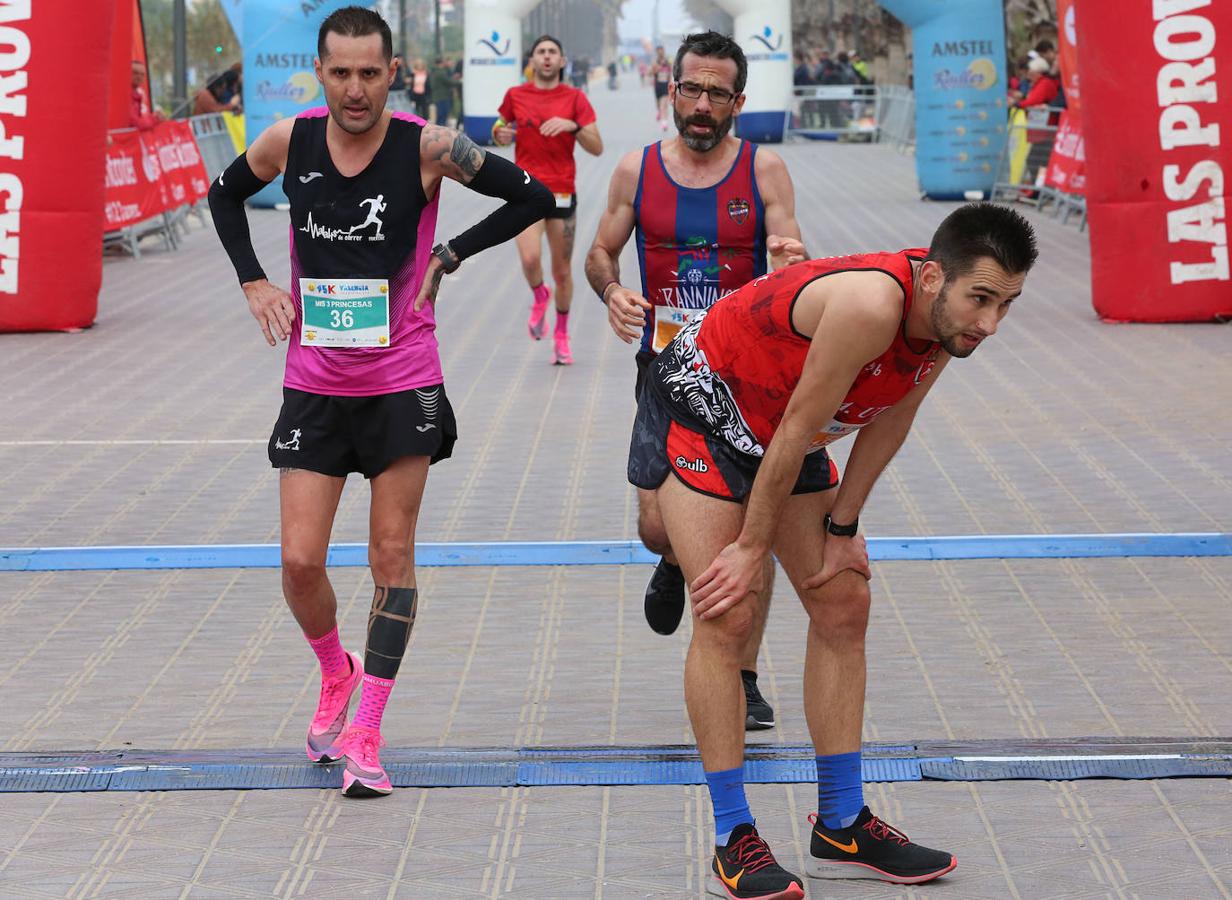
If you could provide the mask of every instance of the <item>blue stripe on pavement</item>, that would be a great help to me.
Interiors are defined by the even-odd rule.
[[[1022,780],[1070,780],[1088,778],[1147,779],[1185,777],[1232,777],[1232,743],[1225,739],[1088,739],[1049,744],[1045,742],[972,741],[961,745],[868,745],[864,748],[863,777],[864,782]],[[178,790],[236,790],[340,787],[342,768],[311,765],[293,750],[210,750],[202,751],[127,751],[75,754],[37,753],[0,753],[0,793]],[[529,786],[694,785],[705,783],[701,765],[693,747],[574,747],[499,749],[452,748],[388,749],[381,756],[392,783],[399,787],[504,787]],[[813,750],[809,746],[753,744],[746,749],[746,781],[753,783],[812,783],[817,778]]]
[[[1149,557],[1232,557],[1232,533],[1130,534],[945,536],[868,538],[869,555],[873,561]],[[280,564],[279,546],[272,544],[0,548],[0,571],[129,570],[238,568],[277,568]],[[591,541],[587,542],[513,542],[423,543],[416,546],[416,565],[423,567],[462,566],[529,566],[654,564],[659,559],[635,541]],[[367,567],[366,544],[331,544],[327,564],[332,567]]]

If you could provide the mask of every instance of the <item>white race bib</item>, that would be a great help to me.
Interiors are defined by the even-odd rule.
[[[299,282],[303,313],[301,320],[301,345],[318,347],[387,348],[390,344],[389,317],[389,288],[387,279],[300,278]]]
[[[655,305],[655,326],[651,349],[656,353],[662,352],[681,329],[685,327],[695,316],[705,311],[701,309],[684,308],[665,305]]]

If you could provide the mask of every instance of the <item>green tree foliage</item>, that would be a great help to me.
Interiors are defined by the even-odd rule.
[[[219,0],[187,0],[186,17],[186,39],[189,100],[212,77],[241,59],[241,50]],[[173,0],[140,0],[145,31],[153,103],[167,112],[171,112],[174,63]]]

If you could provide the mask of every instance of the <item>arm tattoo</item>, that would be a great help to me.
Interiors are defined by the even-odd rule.
[[[473,179],[482,165],[486,154],[466,134],[458,133],[454,138],[450,152],[450,161],[455,164],[464,176],[461,180],[465,183]]]
[[[467,136],[436,125],[429,125],[424,127],[421,140],[421,161],[436,165],[442,175],[465,184],[474,178],[485,158],[485,153]]]
[[[365,672],[378,678],[393,679],[396,675],[410,638],[417,612],[417,592],[416,588],[388,587],[376,585],[368,625],[368,634],[364,664]]]

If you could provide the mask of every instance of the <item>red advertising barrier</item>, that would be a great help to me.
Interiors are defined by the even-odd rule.
[[[1101,318],[1123,321],[1205,321],[1232,317],[1232,272],[1229,267],[1227,209],[1232,166],[1232,87],[1232,3],[1213,3],[1208,0],[1163,0],[1126,7],[1115,0],[1081,0],[1077,18],[1083,125],[1086,138],[1088,219],[1090,231],[1093,303]]]
[[[106,231],[115,231],[205,198],[210,182],[189,124],[179,121],[167,121],[147,131],[130,131],[114,134],[106,153],[104,218]]]
[[[1045,184],[1069,193],[1082,194],[1085,190],[1085,150],[1082,132],[1082,97],[1077,61],[1077,45],[1074,0],[1057,0],[1057,13],[1061,26],[1058,33],[1058,53],[1062,83],[1067,109],[1061,114],[1045,177]]]
[[[1085,190],[1085,148],[1080,117],[1073,109],[1067,109],[1061,113],[1045,177],[1045,184],[1072,194],[1082,194]]]
[[[100,280],[104,158],[110,40],[114,5],[76,0],[8,0],[0,5],[0,331],[59,330],[88,326],[95,318]],[[65,60],[71,60],[72,79],[66,81]]]

